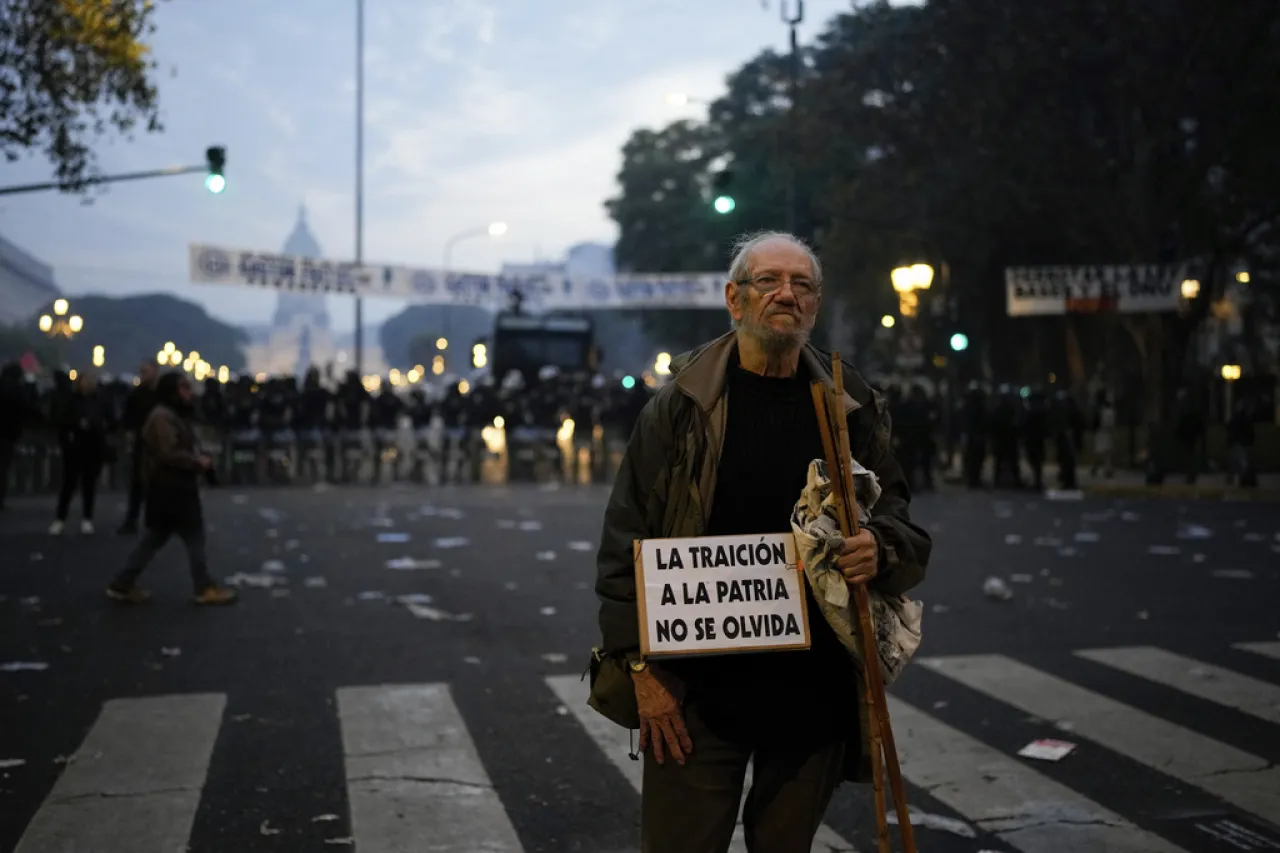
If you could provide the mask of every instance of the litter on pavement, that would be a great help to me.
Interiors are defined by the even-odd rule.
[[[441,537],[434,540],[433,544],[436,548],[445,549],[453,549],[466,547],[470,544],[470,540],[465,537]]]
[[[550,663],[563,663],[568,660],[567,655],[560,653],[546,653],[541,656],[543,660],[544,660]]]
[[[435,621],[450,621],[467,622],[473,620],[473,614],[468,613],[460,614],[452,614],[425,604],[409,603],[405,606],[415,617]]]
[[[388,560],[385,568],[402,571],[438,569],[442,567],[442,561],[435,559],[417,559],[407,556]]]
[[[1201,525],[1193,524],[1182,526],[1177,535],[1177,539],[1188,540],[1199,540],[1212,538],[1213,534],[1210,529]]]
[[[1023,540],[1021,535],[1017,534],[1006,534],[1004,538],[1005,545],[1012,545],[1021,544]]]
[[[963,821],[941,815],[922,812],[912,807],[908,807],[909,816],[913,827],[922,827],[938,831],[948,832],[964,838],[976,838],[977,834],[975,829]],[[886,814],[887,824],[897,825],[898,821],[896,812],[891,810]]]
[[[1078,501],[1083,500],[1084,495],[1081,490],[1056,490],[1052,489],[1046,491],[1045,495],[1048,500],[1055,501]]]
[[[1040,760],[1055,762],[1059,761],[1077,748],[1074,743],[1051,739],[1038,739],[1028,744],[1018,751],[1019,756]]]
[[[410,538],[409,533],[397,532],[391,532],[387,533],[379,533],[376,538],[377,542],[382,543],[395,544],[408,542]]]
[[[237,573],[226,578],[224,583],[236,587],[271,588],[277,585],[288,584],[287,578],[278,574],[254,573]]]
[[[326,822],[340,820],[339,814],[323,814],[315,816],[310,820],[313,822]]]
[[[535,554],[535,558],[539,561],[554,561],[557,555],[555,551],[540,551]]]
[[[0,759],[0,769],[8,769],[21,766],[26,763],[25,759],[13,758],[11,759]]]
[[[433,599],[429,594],[421,593],[411,593],[397,596],[396,599],[399,603],[406,604],[428,604],[432,603]]]
[[[535,520],[526,520],[519,523],[518,528],[522,531],[530,532],[542,530],[542,522]]]
[[[552,606],[544,606],[539,611],[541,615],[546,616],[551,616],[556,614],[557,612],[556,608]]]
[[[998,577],[993,576],[987,578],[983,585],[983,593],[987,598],[995,600],[1008,600],[1012,598],[1013,593],[1004,580]]]
[[[308,588],[327,588],[327,582],[326,578],[319,576],[312,576],[314,577],[309,577],[304,580],[304,586]]]
[[[268,572],[281,572],[285,570],[285,567],[282,561],[274,559],[265,561],[262,565],[262,570]]]
[[[1094,531],[1080,531],[1075,534],[1074,538],[1077,543],[1096,543],[1100,541],[1100,534]]]
[[[496,522],[496,526],[500,529],[505,529],[510,530],[516,528],[517,524],[516,520],[506,519],[498,519]]]
[[[1182,549],[1177,546],[1172,546],[1154,545],[1148,547],[1148,553],[1153,555],[1166,556],[1173,556],[1182,553]]]
[[[7,672],[30,671],[43,671],[49,669],[49,664],[45,662],[31,662],[17,661],[0,664],[0,671]]]
[[[162,647],[160,651],[162,655],[169,657],[177,657],[181,655],[181,649],[178,647]]]
[[[589,552],[595,550],[596,546],[589,541],[575,540],[567,543],[568,550],[582,552]]]
[[[1254,579],[1254,575],[1251,571],[1243,569],[1223,569],[1212,571],[1211,575],[1215,578],[1238,580],[1249,580]]]

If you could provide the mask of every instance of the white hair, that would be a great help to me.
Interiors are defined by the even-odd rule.
[[[729,268],[729,279],[736,283],[746,281],[750,274],[750,256],[760,245],[773,240],[780,240],[788,242],[800,248],[805,254],[810,262],[815,284],[820,288],[822,283],[822,265],[815,251],[802,239],[792,234],[779,231],[762,231],[743,235],[735,240],[732,257]]]
[[[773,240],[780,240],[791,243],[803,251],[810,263],[815,285],[820,289],[822,284],[822,265],[815,251],[803,240],[795,235],[780,231],[759,231],[739,236],[735,241],[728,273],[730,281],[740,285],[749,279],[751,255],[760,245]],[[739,328],[739,322],[731,318],[730,325],[735,330]],[[743,291],[739,291],[739,301],[744,297]]]

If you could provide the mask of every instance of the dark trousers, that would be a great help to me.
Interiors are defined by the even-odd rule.
[[[685,707],[685,721],[694,748],[683,767],[667,755],[665,765],[656,764],[649,749],[644,757],[641,828],[643,853],[724,853],[732,842],[748,764],[753,761],[753,783],[742,812],[747,849],[753,853],[795,853],[809,850],[831,798],[843,776],[844,742],[769,738],[769,727],[795,728],[804,725],[802,719],[775,719],[750,740],[723,737],[707,727],[693,702]]]
[[[140,441],[135,440],[130,454],[130,482],[125,523],[136,523],[140,515],[144,499],[144,484],[143,469],[144,447]]]
[[[81,493],[83,519],[92,520],[98,482],[104,462],[105,446],[100,442],[85,438],[63,445],[63,465],[61,485],[57,504],[56,519],[66,521],[72,499],[78,487]]]
[[[0,438],[0,510],[4,507],[7,495],[13,458],[15,453],[16,439]]]
[[[177,528],[149,526],[128,557],[124,569],[118,574],[112,586],[120,590],[128,590],[134,586],[143,571],[173,535],[177,535],[182,541],[186,549],[194,588],[197,593],[213,585],[207,566],[205,536],[202,522]]]

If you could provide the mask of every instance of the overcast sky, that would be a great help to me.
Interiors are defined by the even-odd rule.
[[[621,146],[632,130],[706,112],[702,105],[671,106],[665,96],[675,90],[706,99],[722,93],[725,76],[764,47],[787,48],[777,0],[505,0],[366,0],[365,256],[369,261],[438,267],[449,236],[500,219],[510,224],[506,237],[466,240],[454,249],[453,268],[495,272],[503,262],[559,258],[572,243],[617,239],[601,203],[614,193]],[[228,189],[221,197],[207,194],[200,175],[114,185],[90,205],[51,193],[0,198],[0,232],[55,267],[58,283],[66,292],[119,294],[163,291],[198,300],[217,316],[237,323],[266,321],[274,304],[274,294],[188,284],[186,246],[193,241],[277,251],[295,222],[299,204],[307,205],[311,227],[327,257],[350,258],[354,251],[355,0],[171,0],[159,4],[154,48],[166,131],[162,134],[104,142],[99,151],[106,173],[201,163],[208,144],[226,145]],[[850,0],[807,0],[801,38],[807,41]],[[38,157],[0,166],[3,185],[49,179],[49,164]],[[353,314],[346,300],[329,300],[337,327],[351,327]],[[383,302],[366,307],[367,322],[378,322],[402,306]]]

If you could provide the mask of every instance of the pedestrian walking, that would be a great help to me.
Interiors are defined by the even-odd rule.
[[[197,604],[210,605],[227,604],[236,601],[236,592],[218,586],[209,574],[206,561],[205,533],[199,489],[201,476],[212,468],[212,459],[200,453],[193,422],[194,394],[190,381],[184,374],[167,373],[156,383],[156,402],[142,430],[144,461],[143,479],[145,532],[127,559],[125,567],[107,589],[108,598],[128,603],[143,603],[149,600],[149,594],[137,586],[138,577],[170,538],[177,534],[186,548]]]
[[[54,520],[49,529],[50,534],[59,535],[64,531],[72,499],[78,490],[81,496],[82,514],[80,528],[82,534],[89,535],[94,532],[93,520],[97,487],[108,454],[108,432],[113,427],[109,407],[100,391],[96,377],[87,372],[78,375],[71,384],[69,393],[56,394],[51,411],[62,454],[61,482]]]
[[[138,383],[129,393],[126,399],[122,422],[129,439],[130,453],[130,480],[126,516],[117,532],[121,535],[135,535],[138,531],[138,520],[141,513],[144,495],[143,483],[144,470],[143,428],[156,402],[157,365],[145,361],[139,368]]]
[[[826,458],[809,381],[832,379],[831,356],[808,343],[822,300],[822,271],[818,257],[794,235],[770,232],[741,239],[733,257],[724,294],[734,330],[671,363],[674,376],[643,409],[627,446],[605,514],[596,585],[603,642],[593,668],[593,705],[600,709],[631,708],[639,722],[639,746],[644,755],[640,844],[646,853],[722,853],[730,846],[749,762],[755,776],[743,815],[747,847],[754,853],[791,853],[809,850],[834,791],[842,780],[871,781],[870,743],[857,698],[860,673],[826,621],[813,619],[809,650],[647,660],[641,656],[633,545],[639,539],[789,532],[792,512],[804,489],[810,462]],[[854,457],[876,474],[883,492],[866,527],[842,543],[837,564],[850,584],[871,584],[888,594],[902,594],[922,581],[931,547],[929,535],[909,519],[909,486],[893,453],[886,401],[847,367],[845,404]],[[810,614],[822,612],[808,590]]]

